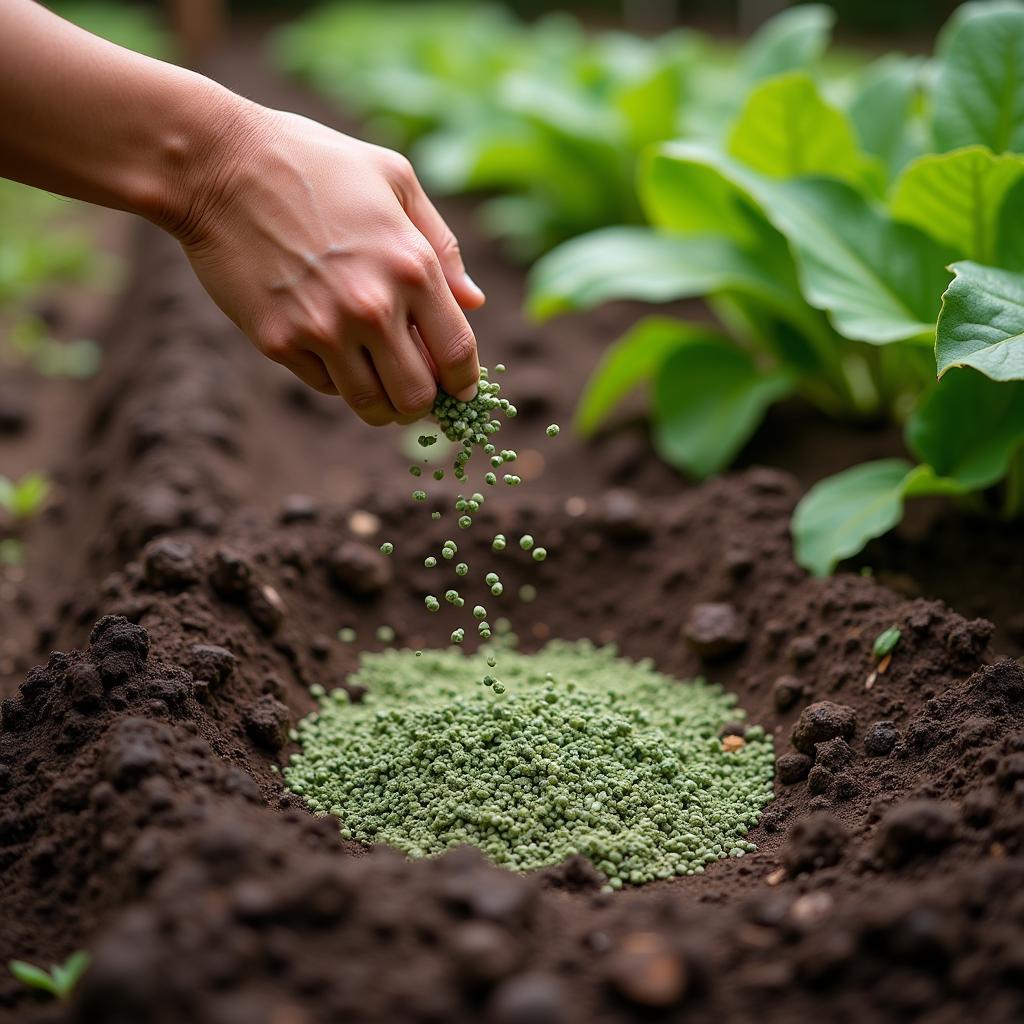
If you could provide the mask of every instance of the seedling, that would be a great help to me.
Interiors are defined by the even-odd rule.
[[[90,964],[90,955],[84,951],[76,951],[62,965],[51,965],[50,971],[21,960],[11,960],[8,965],[11,974],[25,986],[45,991],[60,1001],[68,1000],[81,977]]]
[[[900,628],[896,626],[892,626],[882,632],[875,640],[873,646],[873,655],[876,660],[880,660],[891,654],[898,645],[901,639],[901,632]]]
[[[5,509],[14,520],[21,521],[30,519],[39,513],[51,490],[51,483],[43,473],[35,472],[23,476],[19,481],[14,481],[4,476],[0,476],[0,508]]]

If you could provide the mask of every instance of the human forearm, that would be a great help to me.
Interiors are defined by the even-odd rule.
[[[480,306],[485,296],[466,274],[455,238],[422,189],[409,162],[398,154],[344,135],[307,119],[258,106],[193,73],[126,51],[78,29],[29,0],[0,1],[0,174],[67,195],[138,213],[175,234],[209,294],[265,355],[284,365],[316,390],[343,396],[366,423],[409,422],[429,411],[439,384],[460,398],[474,395],[479,375],[475,339],[462,310]]]
[[[208,166],[212,174],[224,158],[221,148],[243,145],[244,123],[253,105],[200,75],[129,51],[96,37],[59,18],[31,0],[5,0],[0,6],[0,120],[0,175],[62,194],[137,213],[180,235],[197,200],[192,193],[203,177],[198,168]]]

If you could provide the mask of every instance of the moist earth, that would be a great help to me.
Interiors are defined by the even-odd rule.
[[[382,648],[375,630],[387,624],[401,647],[441,646],[457,621],[453,609],[426,616],[421,598],[433,581],[421,558],[452,533],[452,524],[409,500],[414,483],[393,433],[364,429],[334,403],[306,392],[253,353],[201,295],[176,247],[149,230],[136,239],[133,279],[106,329],[103,373],[74,395],[32,405],[15,444],[31,444],[39,408],[66,419],[67,437],[52,510],[27,530],[29,570],[3,580],[4,686],[0,736],[0,956],[47,964],[85,947],[94,959],[69,1005],[56,1004],[0,973],[0,1021],[283,1023],[334,1021],[492,1021],[500,1024],[660,1020],[1018,1021],[1024,1012],[1024,678],[999,562],[1015,551],[1001,534],[975,536],[967,588],[942,569],[956,520],[939,518],[917,538],[887,542],[868,554],[875,574],[811,580],[792,563],[787,517],[803,489],[829,459],[848,459],[819,433],[815,453],[799,409],[787,411],[744,457],[747,469],[689,487],[653,459],[643,429],[630,421],[591,444],[542,437],[547,422],[568,421],[584,375],[632,312],[625,306],[537,329],[517,319],[522,280],[485,251],[460,203],[448,212],[492,300],[478,327],[488,358],[509,363],[505,386],[521,413],[501,436],[520,451],[523,487],[495,495],[457,539],[469,562],[494,563],[507,586],[491,613],[507,615],[527,652],[553,637],[589,637],[682,679],[702,674],[734,691],[749,718],[776,737],[776,796],[748,837],[758,851],[711,865],[704,874],[606,893],[601,876],[582,858],[524,877],[497,869],[468,847],[421,862],[340,840],[335,819],[314,817],[281,784],[293,725],[314,707],[310,685],[344,686],[361,650]],[[532,533],[550,554],[539,566],[516,548],[490,553],[493,533]],[[891,434],[855,434],[860,458],[890,452]],[[889,661],[873,657],[874,637],[894,625],[902,636]],[[526,581],[539,592],[529,605],[513,597]]]

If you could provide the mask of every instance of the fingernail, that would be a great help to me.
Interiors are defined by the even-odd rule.
[[[473,385],[463,389],[454,396],[459,400],[465,402],[470,401],[476,396],[478,389],[476,385]]]
[[[482,289],[478,286],[468,273],[464,272],[463,276],[466,283],[470,289],[472,291],[481,299],[485,299],[485,294]]]

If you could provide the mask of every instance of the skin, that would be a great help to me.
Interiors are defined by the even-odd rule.
[[[466,401],[475,395],[479,372],[475,338],[463,311],[482,306],[485,297],[465,272],[455,237],[423,191],[408,161],[397,153],[342,134],[306,118],[254,104],[198,74],[128,51],[79,29],[30,0],[2,0],[0,16],[0,175],[71,197],[139,214],[177,237],[207,292],[265,356],[283,365],[315,390],[343,397],[365,423],[411,422],[430,410],[439,387]]]

